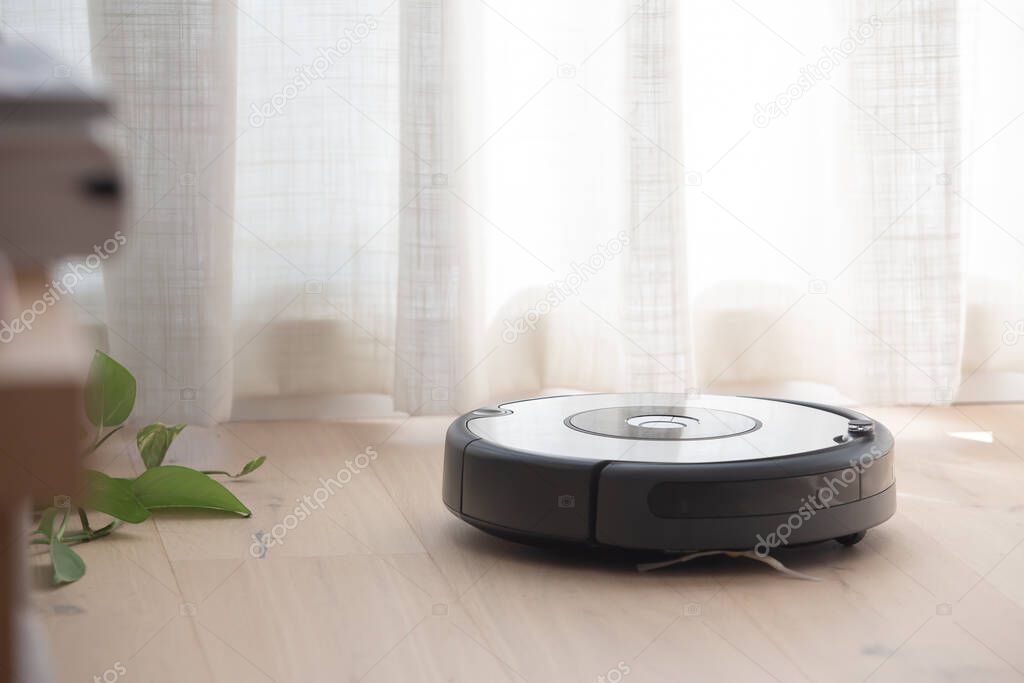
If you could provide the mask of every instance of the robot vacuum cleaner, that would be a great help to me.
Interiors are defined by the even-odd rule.
[[[458,417],[446,432],[442,500],[457,517],[492,534],[531,543],[578,544],[593,547],[681,553],[706,550],[754,550],[762,555],[778,547],[832,540],[851,546],[863,538],[866,530],[887,520],[896,511],[893,438],[888,428],[860,413],[826,405],[764,398],[646,393],[642,394],[588,394],[538,398],[478,409]]]

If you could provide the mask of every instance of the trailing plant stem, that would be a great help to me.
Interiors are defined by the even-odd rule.
[[[108,438],[121,429],[124,425],[120,425],[108,432],[101,438],[99,438],[99,433],[97,433],[97,440],[85,450],[84,455],[89,455],[100,447]]]
[[[91,537],[93,532],[89,524],[88,518],[86,512],[84,508],[79,507],[78,512],[83,531]]]

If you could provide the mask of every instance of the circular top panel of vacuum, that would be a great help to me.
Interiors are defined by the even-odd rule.
[[[547,456],[589,460],[614,460],[634,462],[707,463],[767,459],[837,447],[836,438],[846,434],[850,422],[843,415],[809,406],[768,399],[707,395],[692,397],[676,394],[645,393],[641,394],[589,394],[541,398],[507,403],[496,409],[476,411],[466,426],[474,435],[504,448]]]
[[[761,427],[761,423],[756,419],[739,413],[690,405],[618,406],[589,410],[569,416],[564,420],[568,426],[577,430],[601,436],[620,438],[654,440],[689,440],[723,438],[751,432]]]

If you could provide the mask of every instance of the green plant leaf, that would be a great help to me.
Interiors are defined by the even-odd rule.
[[[147,469],[161,465],[173,440],[187,426],[183,424],[168,426],[158,422],[145,426],[137,432],[137,443],[140,455]]]
[[[138,523],[148,518],[150,514],[148,510],[135,496],[132,486],[133,482],[129,479],[115,478],[94,470],[86,470],[87,486],[86,506],[90,508],[127,522]]]
[[[39,523],[34,533],[43,535],[48,541],[53,535],[53,526],[58,510],[54,507],[49,507],[43,510]]]
[[[267,456],[260,456],[248,462],[236,476],[237,477],[241,477],[249,474],[263,465],[267,458]]]
[[[149,510],[164,508],[199,508],[225,511],[248,517],[252,513],[228,489],[202,472],[186,467],[170,465],[156,467],[149,469],[132,482],[132,491],[140,503]]]
[[[98,428],[116,426],[120,425],[126,421],[133,409],[136,396],[136,382],[130,371],[106,354],[97,350],[94,355],[85,389],[85,407],[88,420]]]
[[[52,539],[49,547],[54,574],[54,583],[58,585],[77,581],[85,574],[85,564],[81,557],[67,545],[56,539]]]
[[[201,470],[202,473],[210,475],[223,475],[232,478],[239,478],[247,475],[254,471],[264,464],[268,456],[260,456],[245,464],[241,471],[235,474],[221,470]]]

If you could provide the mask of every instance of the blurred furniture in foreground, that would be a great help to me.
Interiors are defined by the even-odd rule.
[[[33,45],[0,42],[0,209],[4,218],[0,228],[0,434],[0,575],[0,683],[53,680],[45,671],[43,651],[22,600],[27,591],[25,551],[30,535],[26,515],[31,504],[67,506],[79,485],[81,394],[88,367],[89,349],[75,330],[69,299],[81,278],[100,267],[101,254],[120,226],[121,207],[120,184],[113,159],[104,140],[104,122],[108,107],[97,86],[75,79],[68,66],[51,60]],[[88,254],[84,262],[51,272],[62,258]]]

